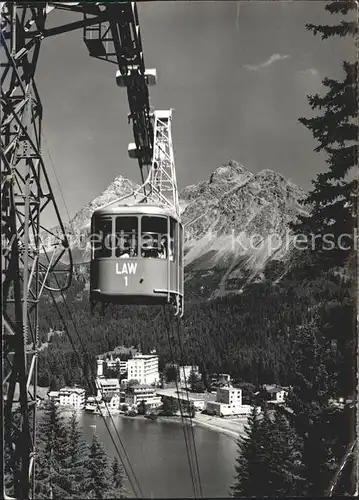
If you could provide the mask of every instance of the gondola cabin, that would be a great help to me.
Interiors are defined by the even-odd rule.
[[[169,208],[146,204],[141,205],[111,206],[96,210],[92,216],[91,228],[92,240],[90,302],[109,302],[117,304],[130,304],[159,305],[171,302],[179,305],[179,313],[182,308],[183,296],[183,229],[179,219]]]

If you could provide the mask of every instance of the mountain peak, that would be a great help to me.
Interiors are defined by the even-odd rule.
[[[289,179],[288,179],[282,174],[278,172],[268,169],[263,169],[255,175],[255,180],[260,184],[262,188],[272,190],[270,191],[279,190],[284,191],[289,194],[295,198],[302,198],[304,195],[304,191],[295,184]]]
[[[71,223],[72,227],[75,229],[75,232],[83,230],[89,227],[92,213],[97,209],[112,202],[121,197],[131,193],[139,186],[121,175],[115,177],[113,181],[109,185],[100,195],[85,205],[85,207],[76,213]]]
[[[222,181],[228,182],[236,180],[244,174],[248,174],[249,172],[245,167],[238,162],[232,160],[228,160],[227,163],[223,164],[216,169],[211,175],[209,181],[210,184],[214,182],[224,182]]]
[[[114,178],[114,179],[105,190],[101,195],[102,196],[113,193],[117,194],[118,193],[121,195],[124,189],[127,193],[128,190],[132,190],[134,186],[134,183],[121,175],[118,176]]]
[[[197,290],[197,284],[208,289],[209,297],[213,288],[220,294],[225,294],[228,286],[230,290],[241,290],[244,285],[260,276],[269,261],[274,260],[286,262],[290,252],[290,245],[287,240],[288,223],[297,218],[298,214],[303,214],[303,208],[297,200],[303,197],[303,191],[281,174],[269,169],[265,169],[255,174],[246,169],[242,164],[233,160],[228,160],[214,170],[207,180],[185,187],[179,195],[183,225],[185,226],[185,257],[187,290],[192,287]],[[72,222],[75,232],[85,230],[89,231],[91,216],[94,210],[131,192],[139,186],[119,174],[102,193],[77,213]],[[74,249],[76,262],[87,262],[90,257],[89,249]]]

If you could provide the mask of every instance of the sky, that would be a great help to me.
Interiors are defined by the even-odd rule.
[[[311,112],[306,95],[324,91],[321,81],[325,77],[338,78],[342,76],[342,60],[354,59],[354,42],[336,39],[324,41],[304,28],[306,23],[332,24],[339,20],[326,12],[322,1],[257,1],[229,2],[221,0],[216,2],[172,1],[137,4],[146,68],[157,68],[158,84],[150,89],[151,105],[156,109],[174,109],[172,131],[178,184],[179,188],[208,179],[215,168],[232,158],[254,173],[266,168],[278,171],[307,191],[317,173],[325,169],[325,157],[313,152],[316,145],[309,130],[297,121],[300,116],[311,117]],[[126,90],[115,85],[116,65],[91,58],[82,39],[82,29],[46,39],[42,43],[36,76],[36,80],[43,106],[44,157],[59,207],[65,222],[86,204],[101,193],[120,174],[139,183],[140,174],[137,162],[129,158],[127,152],[128,143],[133,141],[132,128],[126,119],[129,111]],[[55,10],[48,15],[48,27],[81,19],[77,13]]]

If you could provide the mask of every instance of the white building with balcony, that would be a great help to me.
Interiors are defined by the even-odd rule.
[[[102,378],[97,377],[95,381],[96,386],[97,390],[97,397],[101,399],[103,397],[107,396],[108,394],[119,393],[120,391],[120,384],[118,379],[116,378],[112,379],[108,379]]]
[[[107,360],[106,361],[107,368],[110,369],[114,370],[119,369],[121,375],[127,372],[128,366],[128,361],[124,361],[119,358],[115,358],[114,360],[111,356],[111,359]]]
[[[242,405],[242,390],[238,388],[234,388],[230,386],[228,387],[219,387],[217,390],[216,401],[207,401],[207,412],[210,414],[220,416],[225,416],[247,414],[249,410]]]
[[[59,406],[70,406],[76,409],[83,409],[85,406],[85,389],[76,387],[73,388],[69,387],[63,387],[59,392]]]
[[[153,387],[144,385],[134,385],[126,389],[125,400],[126,405],[131,408],[133,407],[137,407],[141,401],[144,401],[147,406],[152,409],[161,406],[162,402],[161,397],[157,395],[156,391]]]
[[[139,354],[128,360],[128,372],[127,379],[129,380],[136,379],[142,385],[148,385],[155,384],[159,382],[158,356],[154,354],[146,355]]]

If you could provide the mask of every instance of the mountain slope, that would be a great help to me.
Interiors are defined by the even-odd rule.
[[[288,257],[292,243],[292,238],[288,233],[288,223],[304,210],[297,201],[304,196],[304,192],[280,174],[270,170],[263,170],[255,175],[237,162],[231,160],[216,169],[207,181],[188,186],[182,190],[179,197],[185,231],[185,246],[186,286],[191,296],[210,297],[224,294],[230,291],[241,291],[243,285],[255,279],[260,279],[267,263],[274,259],[285,262]],[[88,239],[91,216],[94,210],[129,192],[136,187],[132,182],[120,176],[115,179],[106,190],[77,213],[70,223],[69,231],[76,235],[72,245],[74,262],[78,264],[88,262],[90,256]]]
[[[207,295],[205,289],[209,287],[205,282],[212,281],[216,295],[225,293],[229,288],[241,290],[243,284],[258,277],[271,259],[286,260],[290,252],[292,238],[288,231],[288,224],[304,211],[297,200],[304,198],[304,192],[291,182],[286,180],[281,174],[268,170],[264,170],[255,175],[236,162],[230,161],[226,164],[221,166],[210,176],[209,180],[198,185],[185,188],[180,195],[183,210],[182,218],[185,225],[186,249],[185,261],[187,273],[186,277],[187,285],[192,278],[198,282],[199,277],[205,278],[202,292]]]

